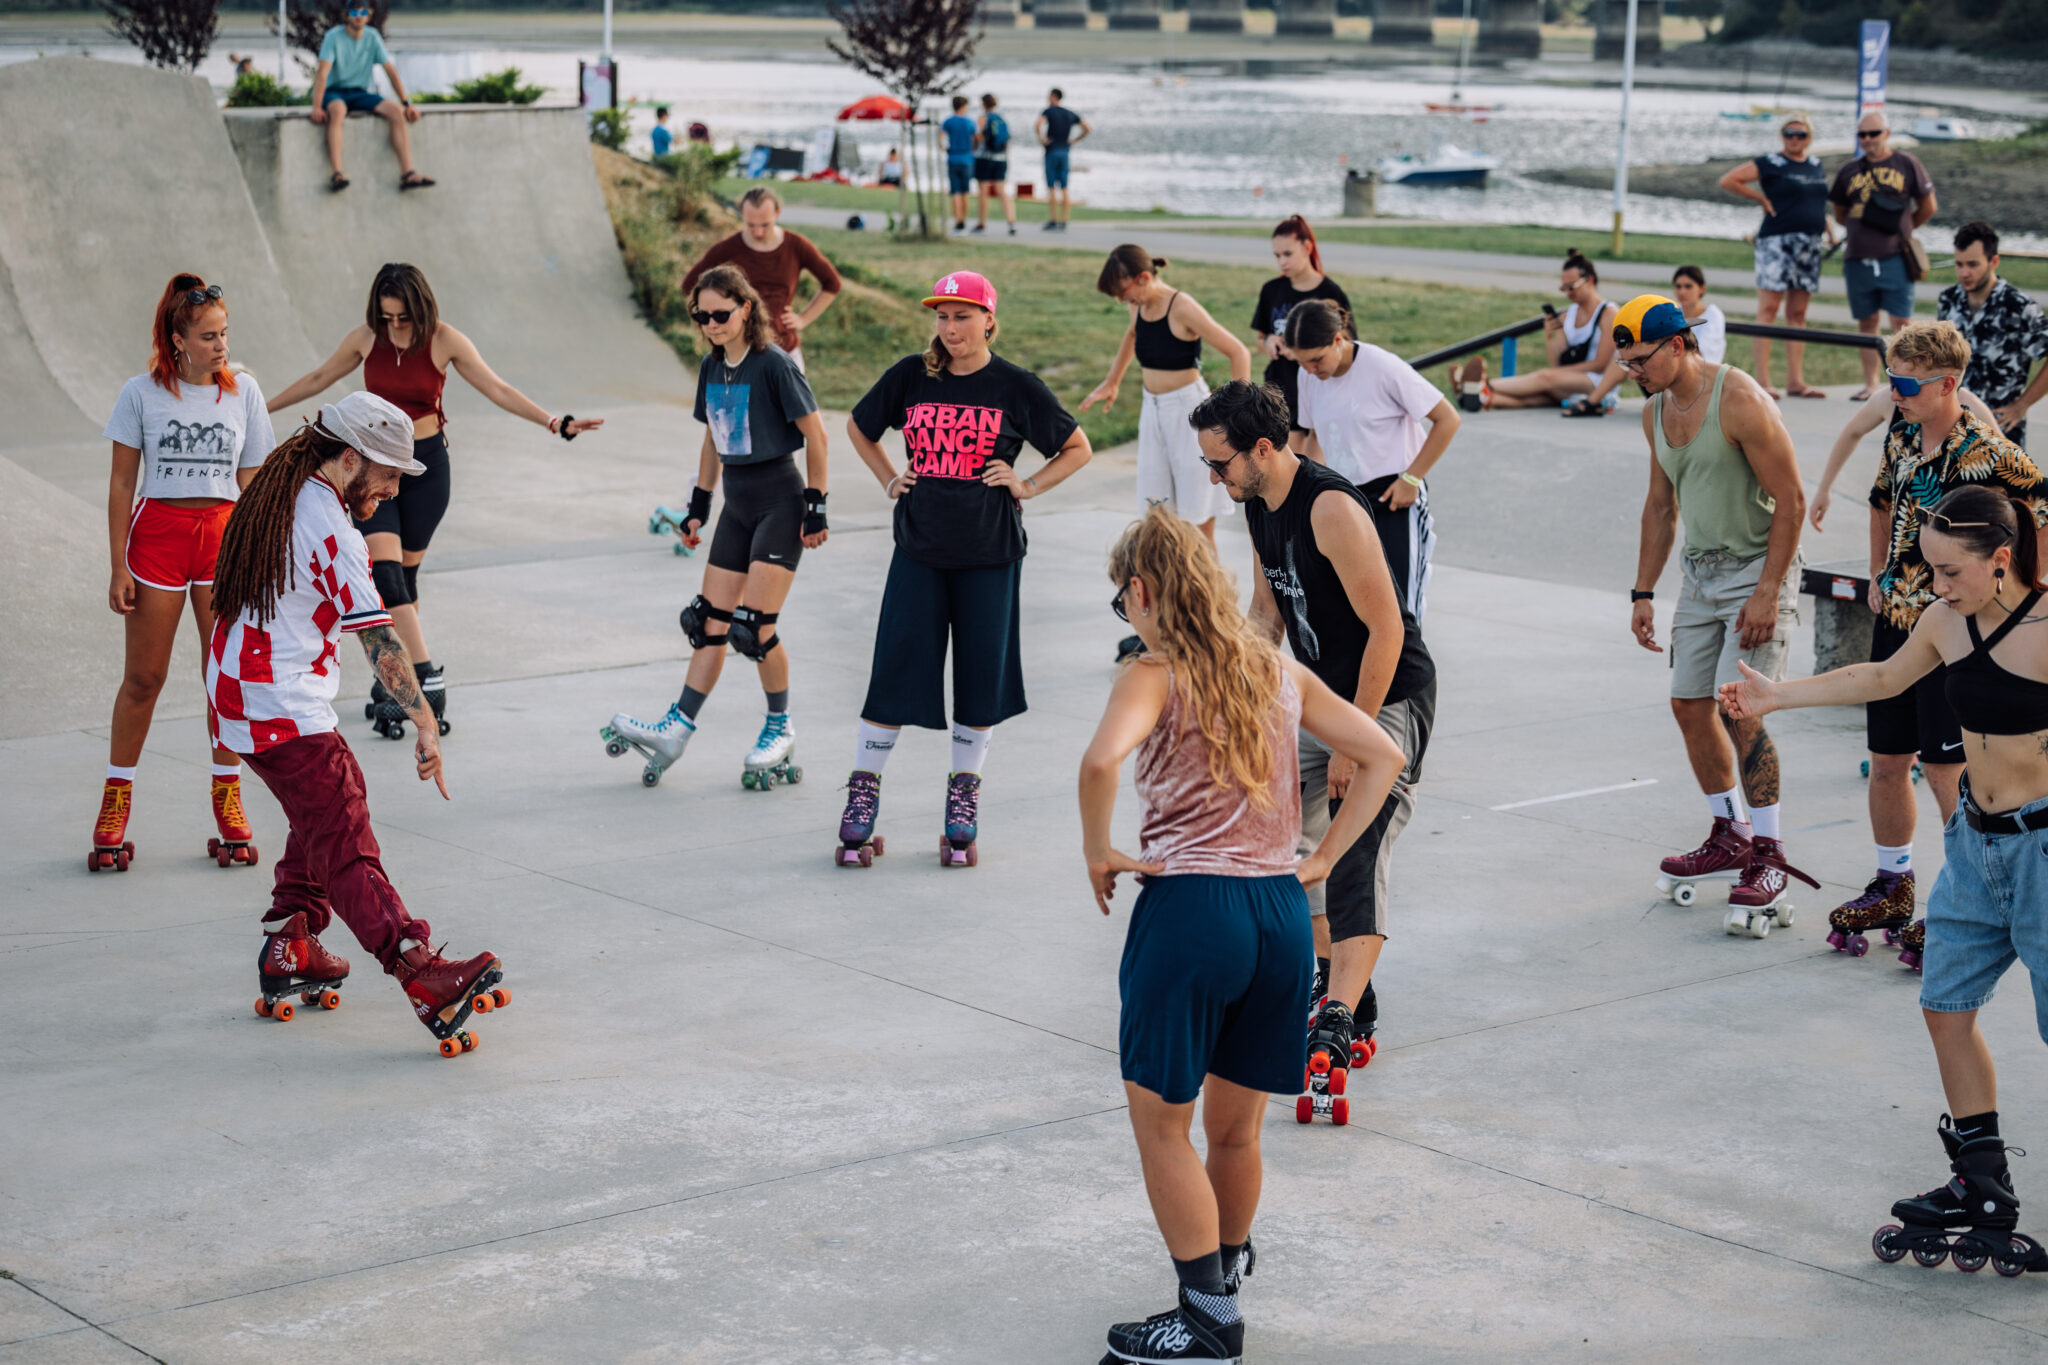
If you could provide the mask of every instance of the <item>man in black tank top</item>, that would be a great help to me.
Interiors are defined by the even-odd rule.
[[[1212,475],[1245,509],[1258,569],[1251,615],[1277,639],[1283,633],[1296,659],[1379,723],[1402,749],[1407,764],[1376,819],[1333,870],[1325,888],[1311,888],[1320,982],[1328,989],[1311,1029],[1311,1046],[1330,1046],[1362,1066],[1370,1056],[1378,1006],[1370,982],[1384,942],[1391,845],[1408,821],[1435,710],[1435,667],[1412,617],[1401,603],[1364,495],[1342,475],[1293,453],[1288,446],[1290,415],[1277,387],[1235,380],[1216,391],[1189,415]],[[1356,768],[1303,733],[1301,747],[1304,838],[1315,840],[1345,796]]]

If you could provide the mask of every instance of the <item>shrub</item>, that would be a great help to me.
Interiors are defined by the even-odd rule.
[[[474,79],[455,81],[448,93],[425,94],[415,97],[415,103],[442,103],[526,105],[537,101],[545,92],[544,87],[536,85],[520,85],[522,70],[517,67],[509,67]]]
[[[624,146],[630,131],[630,110],[622,108],[606,108],[593,111],[590,115],[590,141],[612,150],[619,150]]]
[[[716,182],[734,174],[742,157],[742,151],[736,147],[719,153],[703,143],[685,143],[682,147],[653,159],[655,165],[675,178],[679,194],[678,209],[692,217],[711,196]]]
[[[308,104],[308,92],[295,90],[265,73],[250,70],[238,75],[227,96],[226,106],[232,108],[251,108],[296,106]]]

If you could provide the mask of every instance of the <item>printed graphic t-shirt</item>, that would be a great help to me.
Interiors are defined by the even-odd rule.
[[[209,720],[215,744],[239,754],[262,753],[302,736],[333,731],[338,723],[332,705],[340,683],[337,644],[340,636],[392,623],[372,580],[366,542],[354,527],[335,487],[316,474],[301,487],[295,503],[289,576],[268,622],[260,626],[247,611],[232,620],[217,616],[206,659]]]
[[[361,39],[351,39],[345,25],[337,24],[324,35],[318,57],[319,61],[332,63],[326,89],[351,89],[374,90],[374,69],[392,60],[376,27],[366,25]]]
[[[1882,260],[1900,255],[1900,232],[1910,225],[1916,202],[1934,192],[1934,184],[1922,164],[1909,153],[1895,151],[1878,162],[1860,157],[1850,160],[1840,169],[1829,195],[1830,202],[1848,207],[1845,258]],[[1895,214],[1899,217],[1897,227],[1887,227],[1877,221]],[[1903,208],[1888,210],[1885,202],[1873,204],[1873,199],[1903,204]]]
[[[1027,548],[1020,505],[1010,491],[985,485],[980,478],[990,460],[1014,465],[1027,442],[1049,460],[1065,444],[1079,425],[1036,375],[995,355],[974,374],[927,376],[922,355],[910,355],[896,363],[856,405],[851,417],[863,435],[877,442],[890,427],[902,430],[910,469],[919,477],[896,503],[894,527],[897,546],[919,563],[941,569],[1001,565],[1022,558]]]
[[[210,497],[234,502],[239,497],[236,470],[260,465],[277,443],[260,387],[251,373],[237,372],[234,392],[223,392],[218,385],[179,384],[176,397],[146,373],[125,383],[102,437],[142,451],[137,495],[150,498]]]
[[[1407,470],[1430,434],[1424,419],[1444,398],[1439,389],[1400,358],[1372,344],[1356,343],[1353,364],[1342,374],[1325,381],[1304,370],[1299,376],[1299,410],[1295,425],[1315,433],[1329,467],[1357,485]]]
[[[700,361],[694,416],[707,425],[722,463],[733,465],[756,464],[783,458],[804,447],[804,438],[795,421],[817,410],[816,399],[794,361],[779,347],[749,352],[737,366],[729,366],[717,351]]]
[[[1068,148],[1072,131],[1082,120],[1078,114],[1063,106],[1051,105],[1043,110],[1041,116],[1045,122],[1045,133],[1048,149]]]

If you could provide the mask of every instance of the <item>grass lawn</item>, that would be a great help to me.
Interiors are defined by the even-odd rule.
[[[776,181],[771,183],[786,203],[860,211],[869,221],[870,227],[880,227],[898,208],[899,194],[895,189],[837,185],[833,183]],[[1200,224],[1210,219],[1169,214],[1165,210],[1103,209],[1076,205],[1071,216],[1077,220],[1122,220],[1154,216],[1177,223]],[[1048,207],[1043,198],[1015,200],[1019,224],[1042,224],[1048,217]],[[716,183],[715,193],[725,201],[736,202],[741,195],[762,182],[729,177]],[[1013,180],[1037,184],[1040,195],[1043,189],[1036,156],[1021,161],[1012,157]],[[950,210],[941,184],[940,194],[927,193],[926,201],[936,227]],[[991,228],[1001,220],[1000,205],[990,202]],[[976,215],[977,196],[969,195],[969,221]],[[916,194],[908,196],[911,214],[916,214]]]

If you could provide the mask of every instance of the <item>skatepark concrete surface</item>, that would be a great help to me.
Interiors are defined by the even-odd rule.
[[[255,1017],[257,925],[286,829],[267,791],[248,785],[261,867],[212,864],[203,711],[189,639],[165,690],[136,785],[131,871],[86,873],[121,635],[104,602],[104,445],[91,434],[1,450],[0,695],[0,1362],[1089,1362],[1108,1323],[1166,1307],[1173,1279],[1146,1205],[1117,1071],[1117,967],[1133,886],[1099,917],[1081,865],[1074,776],[1114,673],[1104,552],[1136,503],[1130,451],[1111,451],[1028,509],[1023,651],[1031,711],[998,730],[987,762],[979,868],[938,867],[945,737],[910,731],[883,783],[884,858],[865,871],[829,864],[890,544],[887,502],[834,432],[831,541],[808,556],[784,615],[803,784],[753,794],[737,778],[760,718],[752,670],[732,658],[685,761],[652,791],[595,733],[615,710],[658,715],[680,688],[685,650],[674,622],[703,565],[644,532],[650,506],[680,500],[698,442],[680,366],[662,403],[572,393],[608,426],[567,447],[524,422],[466,409],[450,425],[456,497],[421,577],[424,620],[450,686],[446,803],[360,718],[367,670],[343,654],[342,730],[360,758],[392,882],[451,952],[501,954],[512,1006],[471,1022],[482,1048],[448,1061],[339,923],[326,941],[356,965],[339,1011]],[[1658,857],[1697,844],[1707,823],[1666,706],[1667,673],[1625,630],[1646,453],[1628,402],[1621,418],[1566,423],[1543,411],[1472,416],[1430,486],[1441,539],[1425,625],[1442,691],[1415,818],[1397,847],[1378,1057],[1353,1079],[1353,1124],[1296,1126],[1289,1095],[1269,1109],[1257,1272],[1243,1290],[1251,1361],[2039,1361],[2048,1341],[2048,1281],[1879,1264],[1867,1246],[1892,1201],[1940,1182],[1940,1092],[1911,976],[1882,948],[1854,961],[1825,947],[1825,913],[1868,877],[1860,716],[1838,711],[1776,716],[1790,857],[1825,884],[1796,896],[1797,922],[1761,941],[1725,936],[1718,888],[1682,910],[1652,891]],[[2004,1129],[2016,1147],[2048,1146],[2048,1107],[2025,977],[2015,977],[1982,1019],[2005,1076]],[[636,320],[567,319],[568,343],[636,366]],[[1850,404],[1787,404],[1809,478]],[[1861,554],[1864,518],[1852,492],[1806,549],[1813,561]],[[2018,1158],[2023,1229],[2047,1228],[2048,1165]],[[1940,861],[1931,799],[1916,841],[1924,888]],[[1229,519],[1219,551],[1248,586],[1242,518]],[[552,404],[555,390],[507,361],[500,373]],[[1138,811],[1126,789],[1115,831],[1130,848]],[[1860,490],[1873,464],[1867,447],[1843,480]]]

